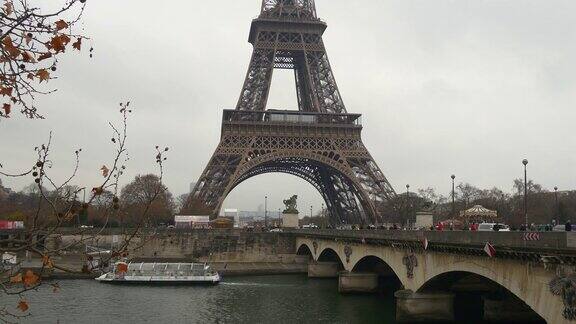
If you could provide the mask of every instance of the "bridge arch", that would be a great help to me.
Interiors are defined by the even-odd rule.
[[[334,262],[338,263],[338,269],[340,270],[344,270],[345,266],[342,258],[334,249],[330,248],[324,248],[318,255],[316,261],[321,262]]]
[[[525,301],[525,297],[521,294],[515,293],[513,288],[509,286],[510,280],[503,282],[497,282],[498,278],[487,276],[471,271],[454,270],[441,273],[430,278],[417,289],[417,293],[449,293],[454,294],[454,307],[457,320],[470,320],[480,318],[495,320],[509,319],[519,323],[546,323],[542,316]]]
[[[298,247],[297,251],[297,255],[302,256],[309,256],[310,260],[313,260],[314,258],[313,248],[312,248],[305,243],[303,243]]]
[[[357,261],[353,266],[351,272],[356,273],[374,273],[378,275],[379,287],[382,290],[392,293],[399,289],[403,286],[399,277],[390,265],[380,257],[373,255],[366,255]]]

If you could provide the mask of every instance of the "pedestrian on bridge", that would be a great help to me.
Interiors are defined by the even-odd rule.
[[[570,220],[568,220],[565,225],[565,231],[570,232],[568,231],[572,231],[572,226]]]

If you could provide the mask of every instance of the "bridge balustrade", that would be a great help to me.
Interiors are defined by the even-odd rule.
[[[431,243],[451,245],[472,246],[482,247],[488,242],[493,245],[502,247],[519,248],[530,250],[547,250],[551,252],[558,252],[563,251],[576,253],[576,232],[539,232],[539,240],[526,240],[525,237],[526,232],[487,232],[465,231],[413,231],[391,230],[350,230],[294,229],[287,232],[302,235],[308,235],[326,238],[332,238],[351,239],[360,240],[365,239],[405,242],[410,242],[421,241],[425,238]]]

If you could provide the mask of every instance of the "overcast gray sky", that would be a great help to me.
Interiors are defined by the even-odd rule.
[[[361,1],[317,0],[318,13],[329,25],[324,38],[334,72],[348,111],[364,115],[364,142],[397,191],[403,191],[408,182],[412,188],[434,187],[448,195],[451,174],[455,172],[458,180],[485,188],[496,186],[511,192],[512,180],[522,176],[521,159],[529,158],[529,176],[546,187],[574,188],[576,183],[576,0],[367,0]],[[7,170],[16,170],[34,162],[33,147],[46,139],[50,130],[54,132],[53,161],[55,178],[63,179],[72,170],[74,149],[82,146],[83,154],[77,184],[88,186],[99,183],[99,166],[109,163],[112,152],[107,121],[118,121],[118,102],[131,100],[135,111],[129,125],[130,163],[126,183],[136,174],[154,171],[154,145],[171,147],[166,167],[165,183],[175,195],[188,192],[189,183],[197,179],[218,143],[222,108],[235,108],[252,50],[247,41],[250,22],[259,12],[260,0],[189,1],[89,0],[84,19],[85,32],[92,38],[96,56],[68,55],[61,61],[58,72],[60,79],[50,82],[59,92],[37,101],[47,119],[31,121],[18,116],[0,123],[0,161]],[[286,175],[263,175],[242,183],[226,200],[225,207],[253,210],[269,195],[269,208],[274,211],[281,206],[281,200],[294,193],[299,194],[301,210],[319,209],[321,197],[303,180]],[[296,109],[292,73],[276,70],[268,108]],[[32,182],[32,178],[1,180],[17,191]]]

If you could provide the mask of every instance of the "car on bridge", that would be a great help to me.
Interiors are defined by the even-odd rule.
[[[508,225],[497,223],[482,223],[478,225],[478,231],[497,231],[508,232],[510,231],[510,227]]]
[[[552,231],[557,232],[561,232],[566,231],[566,225],[564,224],[560,224],[553,227]],[[576,224],[571,224],[572,231],[576,231]]]

